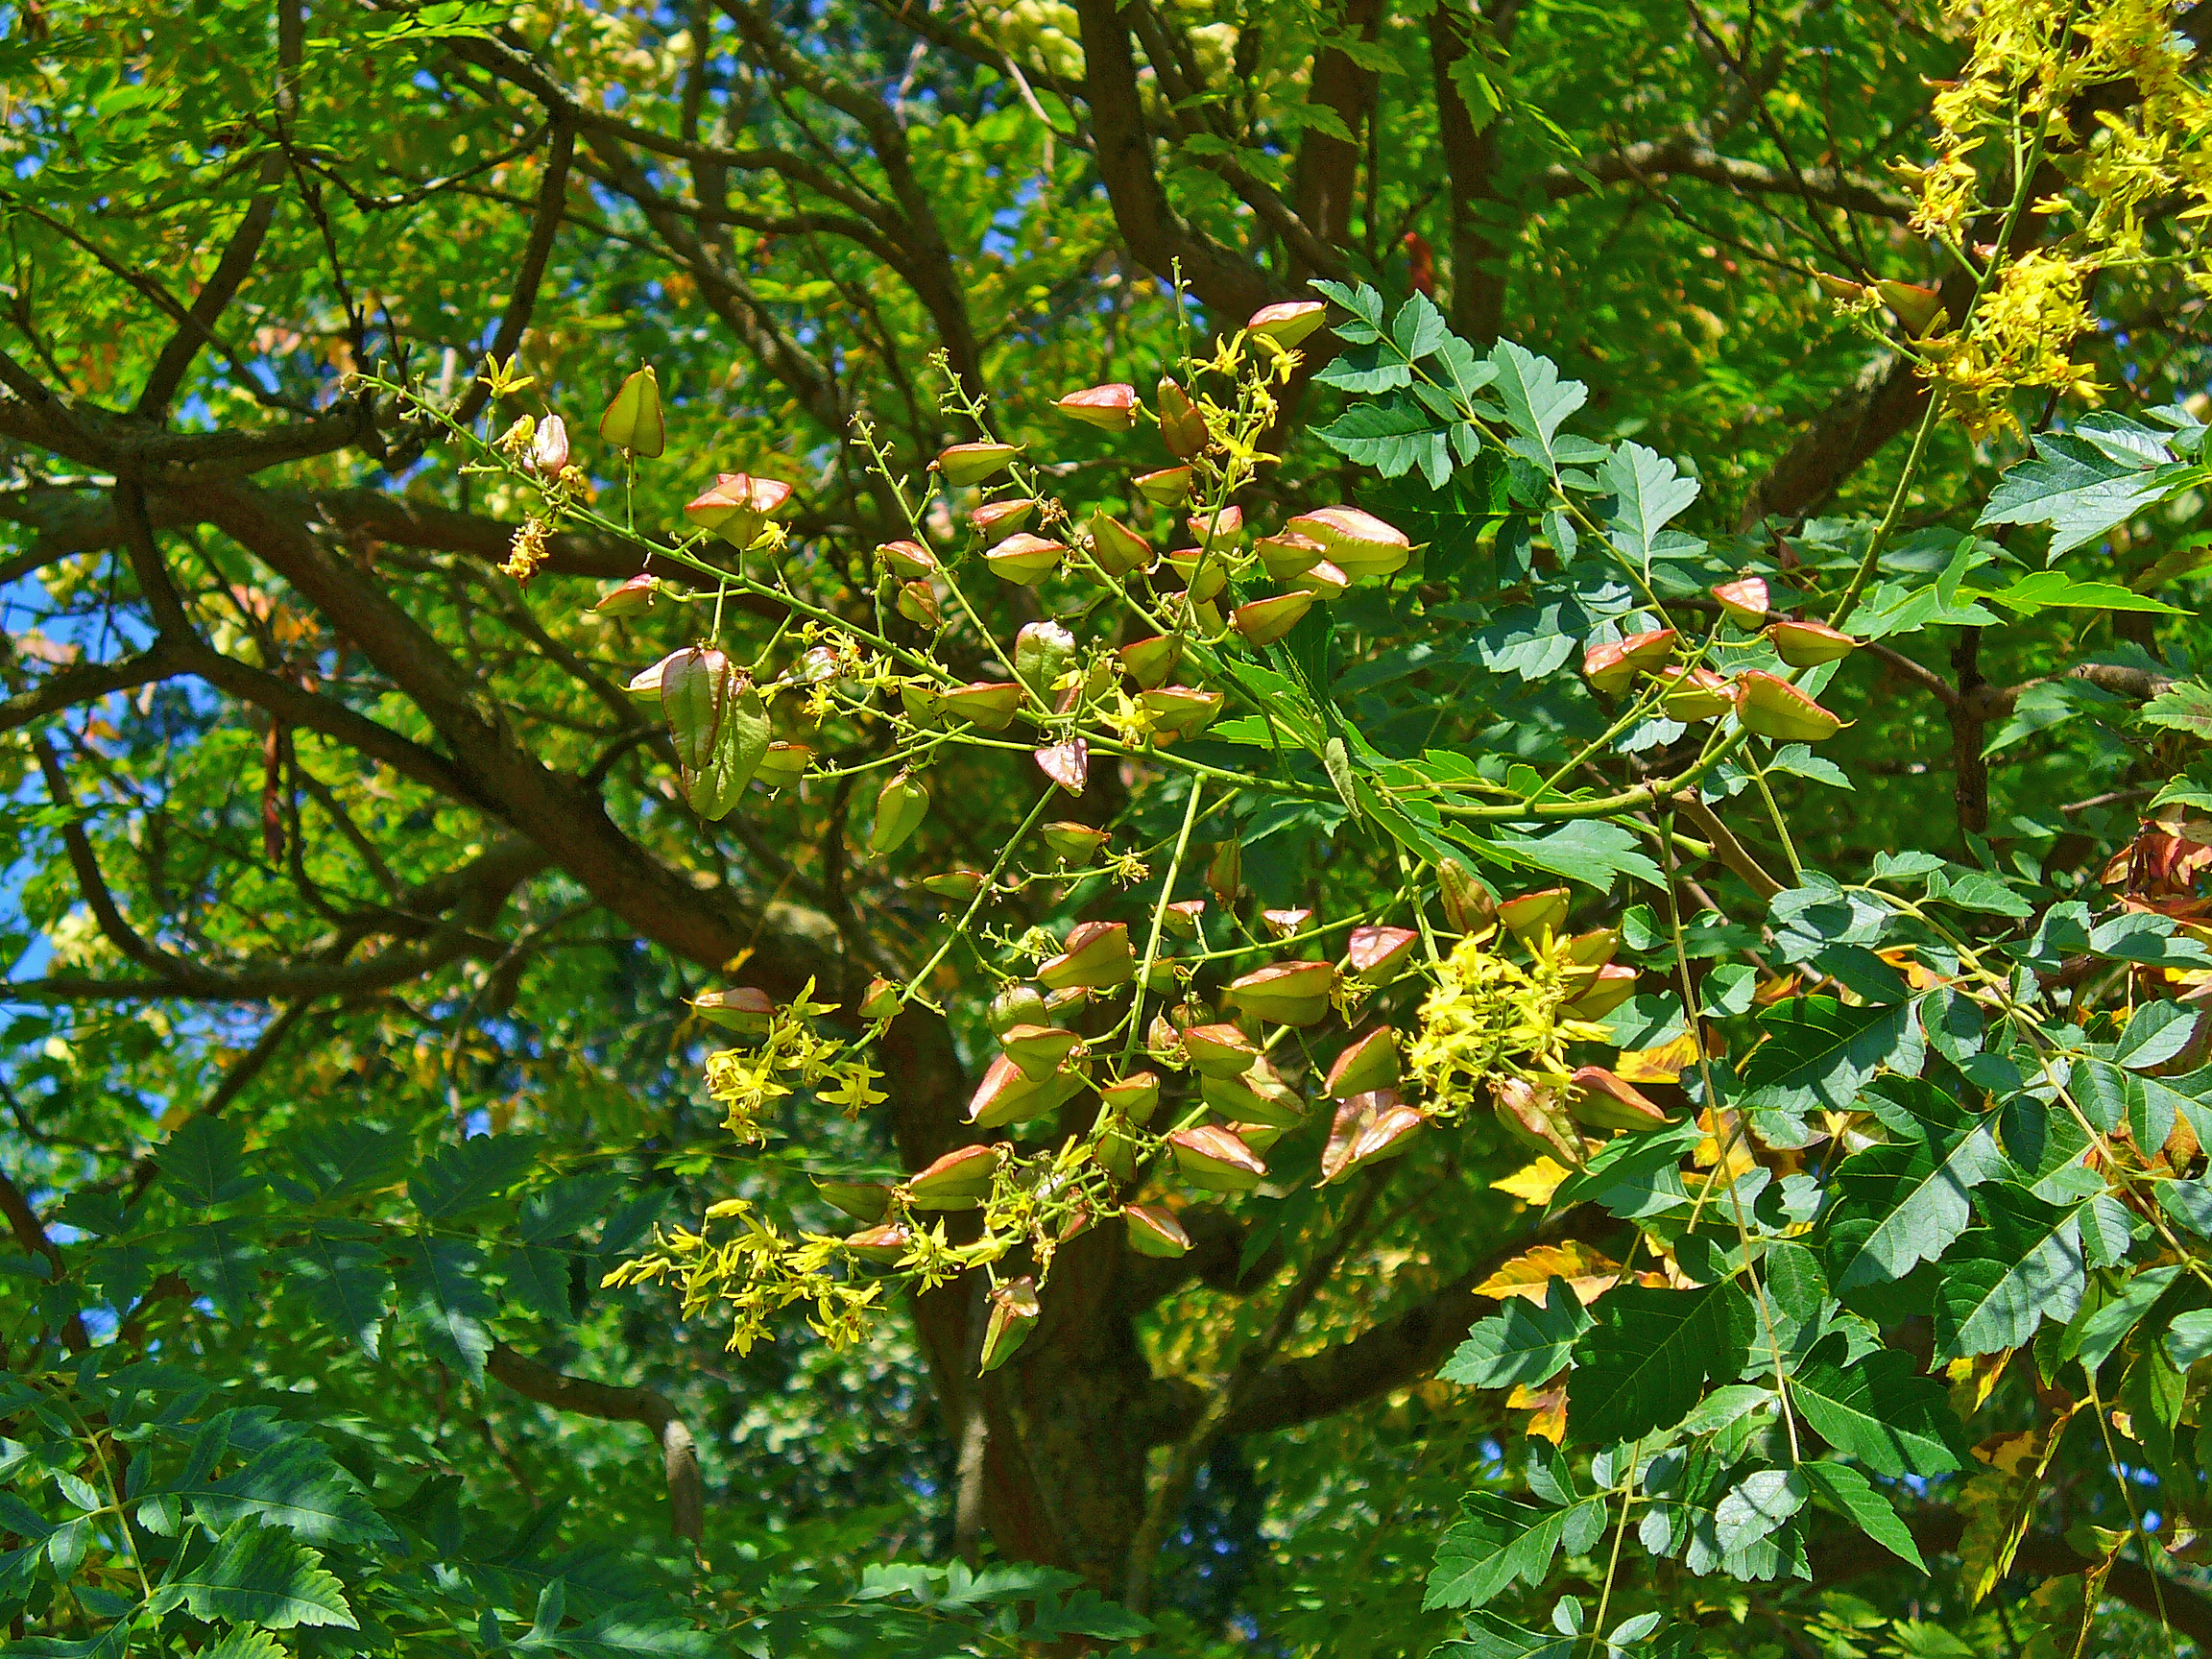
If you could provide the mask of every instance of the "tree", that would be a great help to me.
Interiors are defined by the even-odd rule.
[[[1207,1594],[1160,1563],[1214,1525],[1255,1530],[1228,1497],[1260,1459],[1293,1541],[1255,1597],[1279,1640],[1420,1649],[1457,1629],[1473,1652],[1693,1641],[1716,1577],[1756,1641],[1848,1640],[1847,1581],[1878,1624],[1920,1595],[1888,1564],[1956,1556],[1933,1594],[1958,1631],[2065,1646],[2101,1599],[2201,1640],[2207,1605],[2172,1551],[2201,1515],[2204,1239],[2196,755],[2196,406],[2197,10],[1660,12],[772,8],[735,0],[684,13],[496,9],[26,12],[17,40],[7,398],[12,808],[23,844],[5,1204],[19,1243],[10,1589],[46,1642],[441,1642],[690,1651],[708,1630],[784,1647],[835,1621],[857,1642],[1167,1639],[1206,1645]],[[554,1551],[630,1539],[657,1507],[710,1566]],[[813,1456],[769,1455],[770,1424],[820,1438],[840,1405],[861,1423]],[[2109,1466],[2156,1480],[2154,1526]]]

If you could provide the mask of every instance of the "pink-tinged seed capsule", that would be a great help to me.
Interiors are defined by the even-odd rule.
[[[1317,301],[1292,301],[1266,305],[1252,314],[1246,325],[1247,333],[1265,337],[1285,348],[1294,347],[1319,329],[1325,318],[1325,304]]]
[[[1107,383],[1067,394],[1055,400],[1054,406],[1065,416],[1110,432],[1125,432],[1134,425],[1137,397],[1135,387],[1125,383]]]

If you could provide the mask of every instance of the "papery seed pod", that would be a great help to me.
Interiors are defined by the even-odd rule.
[[[1643,1130],[1664,1127],[1672,1121],[1654,1102],[1607,1069],[1588,1065],[1573,1072],[1569,1094],[1569,1109],[1576,1120],[1594,1127],[1620,1130]]]
[[[847,1250],[865,1261],[883,1265],[895,1264],[905,1256],[913,1241],[911,1231],[902,1224],[893,1223],[874,1227],[848,1237],[843,1242]]]
[[[860,1017],[873,1022],[890,1020],[898,1014],[902,1004],[899,987],[884,977],[877,976],[871,979],[857,1006]]]
[[[1817,742],[1835,734],[1845,723],[1790,682],[1752,669],[1738,675],[1732,684],[1735,691],[1737,715],[1746,731],[1774,740]]]
[[[1497,1119],[1509,1134],[1535,1149],[1551,1154],[1570,1166],[1577,1167],[1584,1162],[1581,1139],[1559,1106],[1555,1091],[1540,1089],[1515,1076],[1495,1076],[1489,1083]]]
[[[1244,326],[1247,333],[1270,339],[1282,348],[1294,347],[1317,330],[1324,321],[1326,306],[1319,301],[1294,301],[1272,303],[1255,312]]]
[[[1155,1112],[1160,1101],[1161,1086],[1158,1074],[1145,1070],[1106,1084],[1100,1091],[1103,1106],[1132,1124],[1141,1125],[1148,1121]]]
[[[612,588],[592,606],[592,613],[599,616],[616,617],[639,614],[650,610],[661,588],[660,579],[649,575],[638,575]]]
[[[1156,636],[1121,647],[1118,655],[1125,670],[1141,688],[1148,689],[1161,687],[1174,672],[1180,661],[1181,642],[1170,636]]]
[[[809,745],[781,741],[772,741],[764,754],[755,775],[768,791],[775,792],[804,778],[810,763],[813,751]]]
[[[1162,915],[1163,930],[1172,938],[1189,939],[1198,936],[1206,903],[1204,900],[1193,899],[1172,902],[1163,908]]]
[[[599,429],[603,441],[635,457],[659,457],[665,447],[664,421],[656,373],[648,365],[628,374],[602,417]]]
[[[1338,505],[1291,517],[1285,529],[1319,541],[1327,550],[1327,558],[1349,579],[1390,575],[1403,568],[1410,557],[1411,543],[1405,534],[1373,515],[1357,508]]]
[[[1179,1069],[1186,1064],[1182,1051],[1180,1031],[1165,1013],[1155,1014],[1146,1030],[1145,1041],[1146,1053],[1162,1063]]]
[[[1226,551],[1240,543],[1244,537],[1244,517],[1240,507],[1230,505],[1211,514],[1193,514],[1186,521],[1193,539],[1202,547],[1210,547],[1218,552]]]
[[[926,729],[942,724],[945,712],[942,698],[936,689],[923,683],[908,681],[901,684],[899,688],[902,706],[905,717],[918,729]]]
[[[1621,937],[1619,928],[1599,927],[1576,935],[1568,941],[1568,960],[1578,966],[1596,968],[1610,962],[1618,950]]]
[[[1133,480],[1133,486],[1140,495],[1155,506],[1172,508],[1188,498],[1192,481],[1191,469],[1186,465],[1163,469],[1142,475]]]
[[[1106,830],[1073,821],[1054,821],[1042,826],[1042,834],[1047,845],[1059,857],[1071,864],[1088,863],[1112,838]]]
[[[1304,1121],[1306,1111],[1304,1101],[1265,1058],[1259,1058],[1238,1073],[1223,1076],[1200,1071],[1200,1094],[1205,1104],[1226,1119],[1240,1123],[1253,1123],[1278,1128],[1294,1128]],[[1185,1036],[1187,1050],[1191,1045],[1191,1033]]]
[[[1327,1094],[1339,1100],[1395,1086],[1401,1075],[1400,1054],[1395,1031],[1387,1025],[1375,1029],[1343,1049],[1330,1069],[1324,1085]]]
[[[1033,1082],[1051,1075],[1078,1046],[1080,1040],[1075,1032],[1061,1027],[1022,1024],[1011,1028],[1000,1036],[1000,1043],[1008,1058]]]
[[[1386,1090],[1359,1094],[1348,1099],[1336,1110],[1320,1162],[1324,1185],[1339,1182],[1360,1169],[1405,1153],[1428,1121],[1427,1114],[1402,1100],[1394,1092]]]
[[[541,477],[550,480],[558,477],[568,466],[571,453],[569,441],[565,422],[558,415],[547,414],[539,423],[533,437],[530,467]]]
[[[1190,1064],[1203,1076],[1232,1077],[1240,1072],[1261,1057],[1260,1049],[1245,1033],[1233,1023],[1210,1022],[1190,1027],[1183,1032],[1183,1047]]]
[[[1021,529],[1034,514],[1039,504],[1034,498],[1016,498],[986,503],[970,514],[971,522],[987,543],[994,543]]]
[[[1090,521],[1093,561],[1109,576],[1119,578],[1149,568],[1154,559],[1152,547],[1147,541],[1100,509],[1094,512]]]
[[[980,484],[1003,471],[1021,452],[1022,446],[992,442],[975,442],[955,445],[944,449],[932,464],[947,485],[955,488]]]
[[[1770,591],[1764,578],[1753,576],[1716,586],[1711,590],[1728,618],[1748,631],[1763,627],[1770,609]]]
[[[1825,294],[1832,299],[1847,303],[1856,302],[1866,293],[1866,289],[1858,282],[1816,270],[1814,274],[1816,283]]]
[[[1435,867],[1441,905],[1449,927],[1462,935],[1484,931],[1494,923],[1497,912],[1496,895],[1457,860],[1448,858],[1439,861]]]
[[[624,688],[633,696],[649,705],[659,707],[662,698],[664,670],[685,653],[680,651],[668,655],[634,675]]]
[[[1171,1259],[1181,1257],[1190,1251],[1192,1242],[1189,1235],[1168,1212],[1160,1207],[1129,1205],[1124,1208],[1123,1214],[1129,1244],[1137,1254],[1154,1258]]]
[[[1254,549],[1266,575],[1272,580],[1287,582],[1310,571],[1326,557],[1327,548],[1312,537],[1287,531],[1255,541]]]
[[[1030,984],[1016,982],[1001,989],[994,998],[987,1010],[986,1021],[996,1036],[1001,1034],[1017,1025],[1027,1023],[1044,1025],[1051,1022],[1046,1013],[1046,999],[1041,990]]]
[[[1210,859],[1205,878],[1205,883],[1223,911],[1232,912],[1242,890],[1241,878],[1241,849],[1239,840],[1230,839],[1217,844]]]
[[[1169,452],[1182,460],[1188,460],[1202,452],[1210,442],[1203,415],[1176,381],[1164,376],[1157,384],[1156,398],[1163,441]]]
[[[791,486],[780,480],[739,473],[717,475],[716,483],[685,507],[685,517],[741,551],[753,544],[772,515],[782,507],[794,493]]]
[[[1526,944],[1545,934],[1555,932],[1567,917],[1571,897],[1567,887],[1554,887],[1518,896],[1499,902],[1496,912],[1499,922]]]
[[[1151,719],[1162,742],[1189,736],[1203,731],[1219,713],[1225,703],[1222,693],[1170,685],[1140,691],[1138,702]]]
[[[1050,781],[1071,795],[1081,797],[1088,782],[1089,759],[1087,740],[1077,735],[1057,744],[1041,747],[1033,752],[1033,760]]]
[[[1320,961],[1297,960],[1270,964],[1237,978],[1225,989],[1229,1000],[1239,1009],[1270,1022],[1301,1026],[1316,1022],[1327,1014],[1336,973],[1331,963]]]
[[[1010,1055],[1001,1054],[993,1058],[971,1099],[967,1121],[974,1127],[988,1129],[1034,1118],[1056,1109],[1060,1099],[1051,1086],[1057,1075],[1049,1070],[1044,1078],[1031,1078]]]
[[[1856,649],[1860,642],[1847,634],[1815,621],[1788,619],[1771,624],[1765,632],[1784,663],[1793,667],[1809,667],[1841,659]]]
[[[1324,604],[1334,603],[1348,590],[1351,579],[1335,565],[1324,559],[1297,576],[1286,579],[1288,586],[1311,592]]]
[[[967,902],[982,890],[989,878],[986,873],[973,868],[963,868],[926,877],[920,883],[926,892],[952,902]]]
[[[1012,535],[984,554],[984,564],[999,578],[1019,586],[1032,586],[1056,568],[1066,551],[1064,543],[1022,532]]]
[[[1079,984],[1056,988],[1046,996],[1046,1012],[1054,1022],[1062,1022],[1076,1016],[1086,1007],[1092,993],[1090,987]]]
[[[1088,1204],[1079,1204],[1057,1235],[1057,1244],[1063,1245],[1089,1229],[1096,1219]]]
[[[730,990],[703,992],[689,1002],[698,1017],[721,1028],[751,1036],[766,1035],[773,1022],[774,1005],[765,992],[756,987],[740,987]]]
[[[1263,931],[1276,940],[1290,938],[1306,930],[1312,921],[1315,913],[1310,907],[1265,908],[1259,913]]]
[[[1266,1166],[1241,1139],[1227,1130],[1207,1124],[1174,1132],[1166,1138],[1182,1179],[1205,1190],[1232,1193],[1255,1190],[1266,1174]]]
[[[1125,432],[1134,425],[1137,397],[1135,387],[1125,383],[1111,383],[1094,386],[1064,395],[1055,400],[1054,407],[1070,418],[1110,432]]]
[[[1077,643],[1073,635],[1057,621],[1026,623],[1017,634],[1012,666],[1018,680],[1028,686],[1040,699],[1046,699],[1056,682],[1072,664]]]
[[[927,789],[908,773],[901,772],[884,784],[878,795],[876,817],[869,842],[871,852],[882,855],[895,851],[913,835],[927,816],[930,801]]]
[[[1025,1343],[1039,1317],[1040,1308],[1033,1280],[1025,1275],[996,1287],[989,1295],[990,1313],[982,1345],[978,1375],[987,1373],[1005,1363]]]
[[[879,544],[876,549],[877,558],[896,577],[902,582],[924,580],[937,573],[940,566],[933,554],[920,543],[908,541],[897,541]]]
[[[1138,1146],[1135,1132],[1118,1117],[1108,1114],[1099,1120],[1090,1150],[1092,1158],[1118,1182],[1128,1182],[1135,1174]]]
[[[1218,596],[1228,585],[1228,569],[1224,561],[1219,555],[1210,555],[1198,548],[1181,548],[1166,555],[1166,563],[1184,583],[1186,594],[1192,603],[1207,601]]]
[[[1347,941],[1346,969],[1358,982],[1371,987],[1383,986],[1399,976],[1420,937],[1416,930],[1393,926],[1362,926],[1353,929]]]
[[[1621,693],[1639,673],[1655,671],[1672,652],[1678,637],[1675,629],[1660,629],[1633,635],[1621,640],[1591,648],[1584,657],[1583,673],[1594,689],[1609,695]]]
[[[816,685],[830,683],[844,676],[845,670],[835,651],[829,646],[813,646],[803,653],[793,671],[793,678],[803,684]]]
[[[1932,288],[1891,280],[1879,280],[1871,286],[1881,301],[1896,316],[1909,334],[1919,338],[1935,331],[1948,320],[1939,292]]]
[[[901,585],[894,604],[898,614],[921,626],[935,630],[941,623],[941,611],[934,589],[927,581],[917,580]]]
[[[1608,964],[1598,969],[1593,982],[1561,1009],[1562,1013],[1572,1019],[1595,1021],[1601,1019],[1624,1003],[1635,992],[1638,976],[1635,969],[1620,964]]]
[[[974,682],[939,693],[943,707],[952,718],[968,722],[980,730],[994,732],[1004,730],[1012,722],[1015,712],[1023,700],[1023,688],[1020,682]]]
[[[663,661],[661,682],[662,712],[681,769],[689,772],[708,765],[719,732],[741,673],[725,654],[717,649],[693,647],[674,654]]]
[[[1108,990],[1129,981],[1135,975],[1136,960],[1125,923],[1092,922],[1081,923],[1067,935],[1062,953],[1041,966],[1036,976],[1049,989],[1057,990],[1079,986],[1091,990]]]
[[[1711,670],[1668,664],[1658,669],[1658,676],[1667,685],[1661,696],[1661,709],[1668,718],[1687,724],[1713,719],[1733,709],[1734,702],[1725,679]]]
[[[1285,637],[1304,616],[1315,601],[1315,594],[1306,590],[1295,590],[1251,602],[1236,609],[1232,614],[1232,625],[1254,649],[1263,648]]]
[[[1269,1123],[1259,1123],[1231,1120],[1225,1126],[1254,1153],[1262,1155],[1287,1133],[1287,1126]]]
[[[959,1146],[938,1158],[905,1183],[909,1205],[916,1209],[951,1211],[976,1208],[991,1190],[998,1158],[993,1147],[984,1143]]]
[[[771,738],[765,705],[748,678],[716,649],[681,653],[662,673],[662,712],[679,757],[679,781],[687,805],[705,820],[715,822],[733,810],[767,752]]]
[[[861,1182],[817,1177],[813,1182],[824,1200],[854,1219],[869,1223],[878,1222],[887,1214],[893,1190],[889,1184],[880,1182]]]

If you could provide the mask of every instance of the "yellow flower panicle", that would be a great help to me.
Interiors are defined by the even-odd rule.
[[[1462,939],[1435,972],[1435,983],[1420,1008],[1418,1030],[1407,1049],[1406,1066],[1439,1116],[1456,1116],[1474,1103],[1490,1079],[1503,1074],[1555,1087],[1566,1081],[1565,1049],[1572,1043],[1604,1041],[1609,1031],[1601,1024],[1563,1017],[1561,1010],[1575,994],[1568,942],[1545,937],[1532,947],[1530,963],[1526,969],[1493,950],[1485,935]]]

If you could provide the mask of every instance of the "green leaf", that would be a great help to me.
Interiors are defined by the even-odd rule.
[[[2199,1310],[2180,1314],[2175,1318],[2163,1340],[2164,1350],[2176,1369],[2185,1372],[2199,1360],[2212,1355],[2212,1310]]]
[[[1314,429],[1314,436],[1357,464],[1375,467],[1385,478],[1398,476],[1419,467],[1433,488],[1442,488],[1454,469],[1446,432],[1435,416],[1407,392],[1400,390],[1373,401],[1355,402],[1329,425]]]
[[[477,1136],[434,1150],[408,1182],[408,1193],[425,1218],[434,1221],[450,1220],[487,1205],[533,1169],[540,1145],[537,1137],[513,1134]]]
[[[1691,1290],[1626,1285],[1611,1290],[1595,1304],[1595,1325],[1576,1343],[1570,1429],[1582,1443],[1601,1446],[1629,1440],[1678,1422],[1695,1407],[1709,1381],[1733,1382],[1745,1361],[1756,1320],[1750,1303],[1729,1281]]]
[[[2200,1238],[2212,1239],[2212,1186],[2201,1180],[2186,1181],[2167,1180],[2156,1183],[2155,1193],[2160,1207],[2185,1229]]]
[[[180,1482],[159,1490],[192,1504],[199,1519],[214,1532],[227,1532],[245,1518],[287,1530],[305,1542],[362,1544],[389,1541],[396,1537],[357,1484],[321,1443],[302,1433],[295,1432],[256,1454],[246,1466],[217,1480]]]
[[[2087,1278],[2076,1212],[2043,1203],[2018,1188],[1999,1185],[1983,1190],[1976,1201],[1986,1224],[1969,1229],[1942,1258],[1935,1314],[1937,1357],[1950,1359],[2024,1346],[2045,1318],[2069,1322],[2080,1308]]]
[[[1825,1224],[1827,1263],[1831,1282],[1839,1292],[1901,1278],[1923,1261],[1936,1259],[1965,1231],[1971,1216],[1970,1190],[2003,1173],[2007,1163],[1995,1142],[1991,1124],[1986,1118],[1954,1141],[1936,1139],[1879,1144],[1851,1155],[1837,1169],[1833,1183],[1836,1198]]]
[[[1815,1460],[1798,1465],[1815,1495],[1854,1522],[1864,1535],[1923,1573],[1929,1571],[1909,1529],[1889,1503],[1856,1466],[1826,1460]]]
[[[1626,875],[1657,885],[1662,878],[1658,868],[1643,851],[1635,834],[1617,823],[1598,819],[1572,820],[1544,835],[1527,836],[1502,830],[1492,836],[1492,844],[1516,858],[1542,870],[1587,884],[1600,892],[1610,892],[1617,876]]]
[[[379,1329],[386,1310],[391,1275],[384,1264],[382,1248],[367,1239],[313,1231],[287,1260],[287,1269],[294,1283],[302,1288],[311,1306],[331,1327],[358,1344],[373,1358],[378,1355]]]
[[[2042,610],[2062,607],[2113,611],[2186,614],[2174,607],[2115,583],[2075,580],[2054,569],[2024,574],[2005,589],[1974,595],[1986,599],[2024,615],[2032,615]]]
[[[1767,1537],[1801,1508],[1811,1491],[1803,1476],[1792,1470],[1771,1469],[1753,1472],[1723,1496],[1714,1508],[1715,1542],[1724,1554],[1740,1551]]]
[[[181,1125],[159,1146],[158,1163],[162,1188],[192,1207],[205,1211],[247,1195],[262,1188],[262,1179],[240,1169],[244,1142],[243,1128],[226,1119],[200,1115]]]
[[[1540,1307],[1523,1296],[1507,1297],[1499,1315],[1478,1322],[1438,1375],[1445,1381],[1488,1389],[1541,1383],[1555,1374],[1567,1361],[1573,1341],[1593,1323],[1564,1280],[1554,1277],[1548,1285],[1546,1302]]]
[[[516,1245],[499,1253],[498,1268],[505,1280],[508,1296],[530,1311],[555,1324],[566,1324],[570,1316],[570,1258],[567,1253],[540,1245]]]
[[[2187,1046],[2198,1022],[2198,1011],[2171,1001],[2152,1001],[2138,1008],[2128,1022],[2113,1053],[2114,1062],[2132,1070],[2147,1070],[2168,1063]]]
[[[2065,1333],[2060,1351],[2062,1357],[2079,1358],[2086,1372],[2092,1376],[2181,1271],[2179,1263],[2146,1270],[2133,1276],[2120,1295],[2073,1323]]]
[[[1697,478],[1682,476],[1673,462],[1635,443],[1623,443],[1614,451],[1600,475],[1613,491],[1616,506],[1606,525],[1612,541],[1623,556],[1647,569],[1653,544],[1662,529],[1695,501],[1700,490]]]
[[[1521,1503],[1492,1493],[1477,1492],[1462,1500],[1463,1518],[1449,1528],[1439,1542],[1423,1602],[1424,1609],[1475,1606],[1486,1603],[1517,1579],[1539,1584],[1549,1571],[1563,1532],[1563,1511]]]
[[[2176,683],[2146,703],[2136,713],[2137,724],[2180,731],[2200,739],[2212,739],[2212,687],[2201,681],[2193,680]]]
[[[165,1610],[181,1602],[197,1620],[252,1623],[269,1629],[289,1629],[304,1625],[358,1629],[336,1575],[323,1568],[321,1553],[294,1540],[287,1532],[244,1518],[230,1527],[204,1561],[174,1577],[157,1595],[156,1607]]]
[[[545,1644],[570,1659],[702,1659],[714,1648],[709,1633],[674,1621],[657,1605],[635,1604],[614,1608],[577,1627],[553,1633]]]
[[[1978,523],[2051,523],[2055,528],[2050,551],[2053,557],[2087,542],[2159,499],[2166,492],[2155,471],[2141,464],[2120,462],[2081,437],[2061,434],[2038,436],[2033,442],[2035,456],[2011,468],[2001,479]]]
[[[1497,375],[1491,383],[1516,437],[1508,442],[1508,448],[1551,471],[1557,469],[1553,439],[1561,422],[1585,404],[1588,387],[1577,381],[1562,381],[1553,363],[1508,340],[1500,340],[1488,358]]]
[[[233,1218],[202,1221],[187,1231],[178,1249],[176,1267],[195,1293],[209,1299],[226,1317],[235,1320],[249,1316],[260,1299],[259,1269],[264,1254],[254,1239],[254,1232]]]
[[[1767,1039],[1751,1055],[1743,1071],[1746,1107],[1802,1113],[1817,1109],[1849,1110],[1863,1085],[1886,1067],[1909,1075],[1917,1073],[1924,1059],[1924,1042],[1909,1004],[1846,1006],[1832,997],[1805,996],[1776,1003],[1758,1018]]]
[[[1815,1432],[1835,1447],[1881,1475],[1933,1477],[1960,1468],[1955,1446],[1961,1437],[1944,1387],[1915,1371],[1907,1354],[1884,1348],[1845,1364],[1846,1339],[1839,1333],[1821,1339],[1791,1377],[1789,1388],[1792,1404]]]
[[[1530,1630],[1485,1610],[1468,1614],[1462,1638],[1443,1643],[1435,1650],[1438,1659],[1574,1659],[1588,1647],[1582,1636]]]
[[[496,1311],[492,1298],[476,1277],[482,1259],[473,1247],[454,1240],[417,1237],[406,1241],[404,1261],[397,1281],[405,1320],[433,1356],[457,1364],[472,1382],[482,1384],[485,1359],[493,1343],[485,1324]]]

